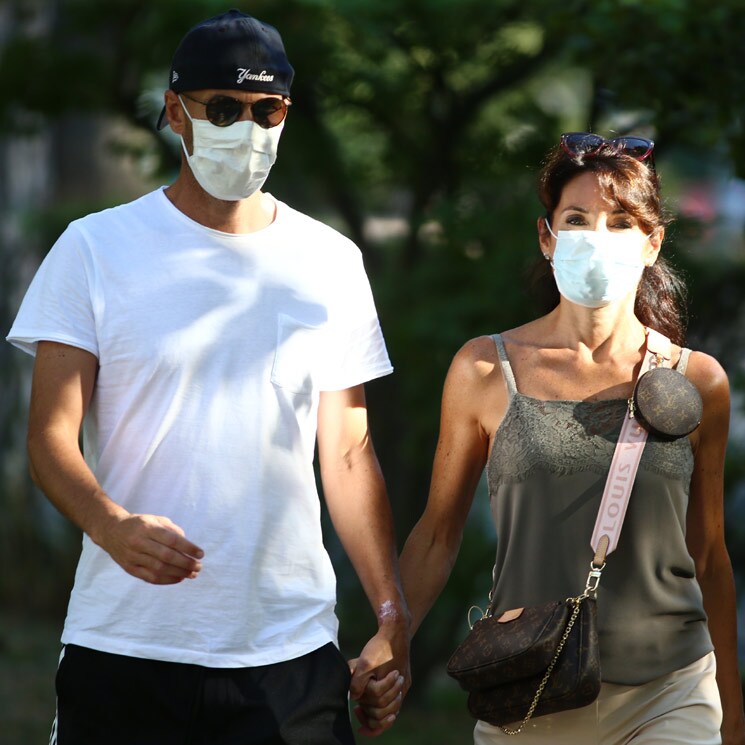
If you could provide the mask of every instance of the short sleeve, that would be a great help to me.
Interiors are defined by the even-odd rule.
[[[336,291],[336,304],[332,306],[323,362],[320,366],[319,385],[321,390],[342,390],[391,373],[393,369],[388,354],[368,278],[365,271],[359,250],[355,248],[354,254],[344,273],[338,276]]]
[[[34,356],[38,341],[53,341],[81,348],[99,357],[94,310],[91,289],[91,263],[83,232],[74,222],[67,229],[54,245],[41,264],[28,289],[7,338],[8,342]]]

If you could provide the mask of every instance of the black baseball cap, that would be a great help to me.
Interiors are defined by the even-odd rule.
[[[270,93],[289,96],[294,71],[287,58],[282,40],[277,29],[237,10],[233,9],[225,13],[208,19],[192,27],[179,44],[175,52],[171,67],[169,88],[176,93],[210,88],[239,90]],[[156,127],[161,130],[167,123],[164,106]]]

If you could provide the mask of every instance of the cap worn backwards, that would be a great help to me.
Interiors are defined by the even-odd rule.
[[[269,93],[289,96],[294,71],[287,58],[282,40],[277,29],[237,10],[233,9],[225,13],[208,19],[196,25],[183,37],[173,57],[168,88],[176,92],[210,89],[227,89]],[[164,107],[156,127],[161,130],[167,123]]]

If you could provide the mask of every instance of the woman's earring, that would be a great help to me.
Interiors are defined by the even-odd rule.
[[[550,262],[551,261],[551,257],[548,253],[544,253],[543,255],[546,260]]]

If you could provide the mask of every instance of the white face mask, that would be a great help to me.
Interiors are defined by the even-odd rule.
[[[227,127],[218,127],[207,120],[193,119],[180,98],[185,113],[192,123],[193,143],[193,153],[189,155],[182,135],[182,145],[187,161],[196,180],[205,191],[218,200],[235,201],[248,197],[263,186],[276,159],[278,143],[285,122],[268,129],[264,129],[251,120],[238,121]]]
[[[562,296],[579,305],[590,308],[599,308],[621,299],[636,289],[645,266],[643,251],[648,237],[629,231],[618,232],[585,230],[560,230],[557,237],[546,222],[549,230],[557,240],[552,262],[556,284]]]

